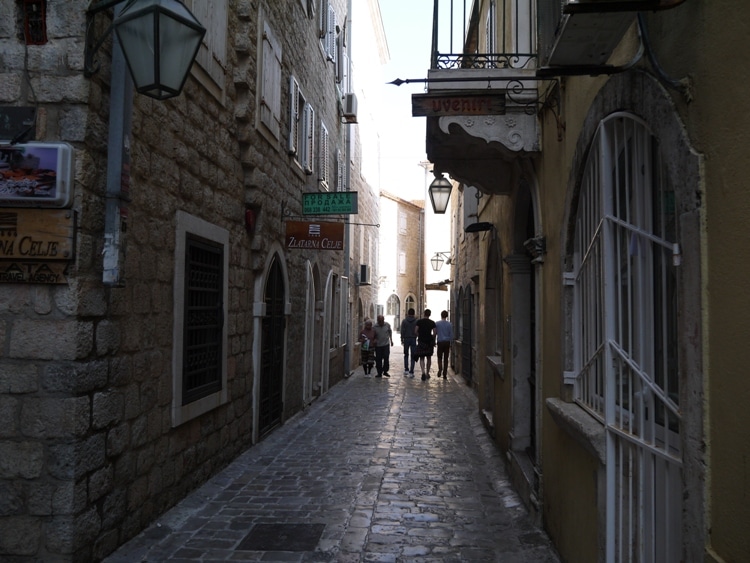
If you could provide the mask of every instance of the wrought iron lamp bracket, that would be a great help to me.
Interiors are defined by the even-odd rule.
[[[99,13],[125,1],[127,1],[128,5],[133,4],[136,0],[93,0],[86,12],[86,30],[84,60],[84,76],[90,77],[99,71],[100,66],[95,60],[95,55],[104,42],[111,33],[114,28],[111,22],[103,34],[97,40],[94,35],[95,29],[95,16]]]

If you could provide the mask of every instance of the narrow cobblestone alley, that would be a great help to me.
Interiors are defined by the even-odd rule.
[[[106,560],[110,563],[173,561],[310,561],[355,562],[446,561],[559,562],[546,535],[532,524],[525,509],[508,480],[499,455],[478,418],[475,394],[455,375],[437,379],[435,365],[430,380],[411,379],[402,375],[402,349],[394,346],[389,378],[366,378],[359,366],[349,379],[336,386],[306,410],[247,452]]]

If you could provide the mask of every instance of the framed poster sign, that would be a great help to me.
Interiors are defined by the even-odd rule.
[[[72,147],[65,143],[48,143],[34,142],[26,144],[5,144],[0,141],[0,206],[11,207],[34,207],[63,208],[71,204],[73,184]]]

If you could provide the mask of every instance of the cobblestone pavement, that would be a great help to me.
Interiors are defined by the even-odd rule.
[[[533,525],[521,501],[509,483],[502,461],[478,417],[476,396],[459,375],[437,378],[435,365],[430,379],[421,382],[418,366],[413,379],[403,376],[401,347],[394,347],[389,378],[365,377],[361,368],[257,445],[246,451],[225,469],[105,560],[109,563],[189,561],[468,562],[490,561],[508,563],[560,561],[545,534]]]

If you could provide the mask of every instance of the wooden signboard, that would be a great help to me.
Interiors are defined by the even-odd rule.
[[[344,246],[344,223],[320,222],[286,221],[286,248],[293,249],[332,250],[343,250]]]
[[[75,241],[75,217],[72,210],[26,209],[0,208],[0,283],[66,283],[65,270],[74,257]]]
[[[434,117],[464,115],[502,115],[506,113],[506,102],[505,95],[501,93],[490,93],[486,90],[472,91],[456,91],[449,94],[445,93],[436,94],[432,93],[412,95],[412,116],[423,116]]]

